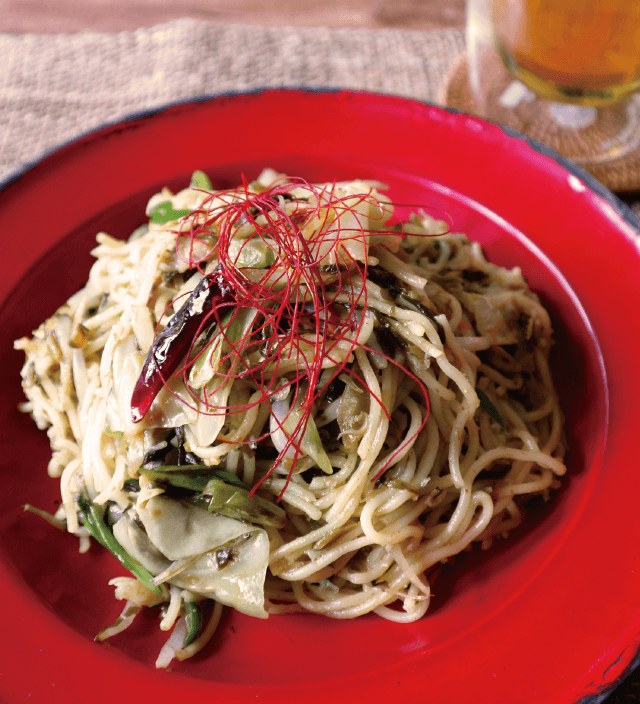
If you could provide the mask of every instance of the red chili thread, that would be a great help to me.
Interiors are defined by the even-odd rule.
[[[229,308],[229,303],[215,302],[192,340],[184,362],[176,374],[182,373],[187,388],[200,412],[229,415],[246,412],[288,386],[293,388],[293,399],[286,419],[275,421],[286,437],[286,444],[269,470],[253,488],[252,493],[269,477],[291,448],[295,451],[288,476],[279,498],[284,494],[302,451],[298,439],[303,437],[316,402],[331,382],[342,372],[350,374],[369,393],[371,401],[379,404],[389,419],[389,412],[360,376],[347,365],[357,346],[375,355],[380,353],[356,342],[362,328],[367,308],[367,261],[359,262],[344,245],[350,241],[361,242],[368,251],[366,239],[371,233],[362,224],[355,205],[367,201],[377,204],[384,219],[384,209],[370,193],[337,197],[335,183],[321,187],[313,186],[301,179],[282,180],[255,194],[244,179],[241,188],[210,194],[198,208],[182,220],[176,234],[176,254],[191,268],[202,270],[203,262],[217,256],[220,274],[233,293],[237,307],[230,322],[234,321],[239,308],[255,308],[258,312],[254,323],[238,342],[231,341],[221,320],[221,308]],[[229,350],[222,355],[216,373],[221,382],[211,390],[205,385],[199,392],[189,386],[189,371],[195,361],[208,352],[210,343],[194,355],[194,344],[214,319]],[[239,269],[229,252],[231,241],[244,224],[251,229],[239,252],[258,239],[272,252],[275,262],[268,268],[259,270]],[[258,400],[251,403],[219,407],[210,402],[211,395],[230,379],[243,379],[260,392]],[[428,411],[417,433],[425,426],[429,410],[427,390],[414,374],[387,355],[383,355],[389,362],[398,366],[420,386]],[[317,389],[325,358],[337,368],[323,388]],[[284,431],[284,423],[295,408],[302,408],[301,417],[292,433]],[[315,204],[297,199],[290,193],[299,186],[316,199]],[[336,281],[325,282],[323,266],[334,265]],[[347,213],[353,214],[357,227],[345,228],[340,218]],[[402,442],[372,480],[376,481],[402,448]],[[293,369],[281,378],[278,371],[284,362],[293,362]],[[207,245],[214,236],[204,256],[195,256],[196,244]],[[337,357],[338,348],[345,341],[348,349],[341,362]],[[181,252],[180,241],[188,236],[187,257]],[[246,358],[261,349],[265,352],[251,363]],[[269,436],[268,431],[250,441],[257,442]],[[347,302],[336,301],[347,292]],[[309,226],[317,220],[317,226],[309,233]]]

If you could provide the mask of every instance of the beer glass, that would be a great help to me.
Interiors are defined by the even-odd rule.
[[[578,163],[599,163],[622,157],[640,146],[640,23],[640,0],[467,0],[467,36],[469,80],[476,111],[479,115],[514,128],[550,146]]]

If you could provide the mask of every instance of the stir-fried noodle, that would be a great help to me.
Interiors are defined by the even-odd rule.
[[[88,549],[90,535],[114,553],[133,576],[115,578],[116,597],[126,602],[121,618],[98,636],[102,639],[124,630],[142,608],[160,605],[160,628],[173,631],[156,664],[161,667],[199,651],[214,633],[224,604],[256,617],[306,610],[335,618],[352,618],[372,611],[392,621],[412,622],[426,614],[430,600],[430,575],[439,564],[478,541],[485,547],[521,523],[524,501],[557,487],[564,472],[563,419],[548,366],[552,335],[549,316],[518,270],[488,264],[479,245],[422,212],[405,223],[394,222],[393,207],[380,184],[360,181],[314,185],[267,170],[256,181],[233,190],[213,191],[205,175],[196,171],[190,187],[174,195],[165,189],[148,203],[149,221],[124,242],[100,233],[88,283],[33,334],[15,344],[27,354],[23,370],[24,408],[49,435],[53,451],[48,474],[60,479],[62,505],[52,520],[81,538],[81,551]]]

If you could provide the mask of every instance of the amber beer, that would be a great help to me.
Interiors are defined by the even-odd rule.
[[[640,88],[640,0],[489,0],[496,49],[511,72],[539,95],[557,101],[569,102],[582,105],[603,106],[612,104]]]

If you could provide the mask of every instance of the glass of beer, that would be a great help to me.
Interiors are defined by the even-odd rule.
[[[550,146],[578,163],[599,163],[622,157],[640,145],[640,0],[468,0],[467,39],[470,84],[477,114],[509,126]]]

